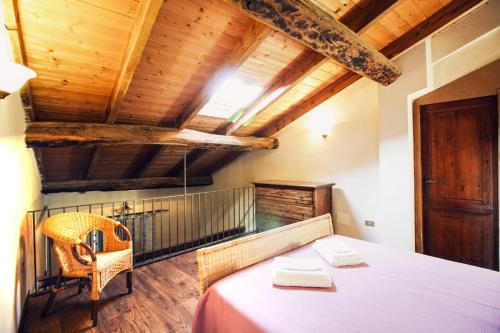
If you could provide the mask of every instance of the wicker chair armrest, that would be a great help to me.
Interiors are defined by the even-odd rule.
[[[132,239],[130,231],[122,224],[120,223],[119,222],[116,226],[117,228],[122,229],[126,237],[126,241],[131,241]]]
[[[83,242],[79,242],[72,246],[72,253],[74,257],[80,264],[88,266],[92,264],[92,262],[96,262],[97,258],[95,253],[92,249],[87,243]],[[77,250],[77,246],[81,246],[90,256],[91,257],[91,261],[89,261],[81,257]]]

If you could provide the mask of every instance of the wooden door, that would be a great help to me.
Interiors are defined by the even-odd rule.
[[[492,96],[421,106],[423,193],[424,198],[423,218],[424,253],[446,259],[492,269],[498,270],[498,140],[497,103],[496,96]]]

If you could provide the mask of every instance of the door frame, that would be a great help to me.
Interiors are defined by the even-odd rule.
[[[423,196],[423,178],[422,155],[422,139],[421,116],[421,107],[423,107],[413,100],[413,135],[414,169],[414,204],[415,210],[414,214],[415,218],[415,226],[414,230],[415,236],[415,251],[422,254],[424,249],[423,228],[423,211],[424,207]],[[494,244],[499,245],[499,202],[498,204],[499,181],[498,176],[496,180],[497,183],[495,187],[497,206],[495,217],[496,222],[494,226]],[[500,138],[500,88],[497,92],[497,116],[498,122],[497,126]],[[499,256],[499,249],[497,248],[494,255],[494,260],[498,266]],[[497,148],[497,159],[493,162],[498,165],[498,159],[499,153]],[[474,98],[465,98],[469,100]]]

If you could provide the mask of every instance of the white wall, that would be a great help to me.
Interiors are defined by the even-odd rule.
[[[214,175],[214,182],[217,187],[228,187],[244,185],[253,180],[280,179],[333,182],[337,184],[333,190],[333,203],[336,211],[350,214],[350,225],[336,225],[336,231],[344,234],[376,241],[377,237],[374,233],[376,229],[364,227],[364,219],[376,219],[378,203],[378,128],[377,85],[368,79],[361,79],[331,99],[319,106],[279,133],[280,147],[275,151],[261,151],[248,153]],[[328,137],[322,138],[321,133],[327,131]]]
[[[403,75],[395,83],[387,87],[379,86],[380,130],[380,154],[379,158],[381,195],[380,200],[380,224],[383,244],[414,250],[414,230],[413,145],[412,103],[415,99],[426,94],[484,66],[500,57],[500,31],[498,27],[500,23],[500,0],[493,0],[480,7],[472,13],[443,29],[398,58],[396,62],[402,67]]]
[[[43,204],[43,198],[40,192],[40,181],[32,149],[27,149],[24,140],[25,122],[24,118],[25,114],[19,94],[13,94],[0,101],[0,228],[2,236],[0,243],[0,262],[2,267],[0,277],[0,333],[16,332],[18,327],[22,308],[28,290],[32,285],[33,277],[31,272],[32,260],[30,245],[31,233],[28,232],[28,225],[26,217],[27,210],[40,208]],[[14,59],[7,34],[4,27],[2,9],[0,3],[0,60]]]
[[[421,44],[407,53],[396,61],[404,74],[396,82],[387,87],[378,87],[380,116],[379,123],[380,130],[379,143],[379,165],[380,207],[379,222],[377,227],[380,235],[379,241],[386,244],[404,248],[413,249],[414,231],[413,223],[406,223],[413,220],[413,168],[411,130],[411,113],[407,111],[408,95],[426,87],[427,82],[425,62],[426,52],[425,44]]]
[[[29,274],[30,257],[29,244],[30,235],[27,228],[25,217],[27,210],[34,208],[40,208],[43,204],[40,192],[40,182],[32,149],[27,149],[24,140],[24,132],[25,128],[24,113],[19,95],[15,94],[0,101],[0,200],[1,204],[0,209],[0,229],[3,236],[0,245],[2,271],[0,278],[0,332],[16,332],[20,317],[21,309],[28,289],[32,284],[32,280]]]

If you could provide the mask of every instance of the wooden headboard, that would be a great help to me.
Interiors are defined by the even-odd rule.
[[[199,284],[200,294],[202,294],[213,284],[220,279],[249,266],[267,259],[287,252],[307,244],[317,239],[333,234],[332,218],[330,214],[324,215],[278,228],[208,247],[197,250],[197,257],[199,273]]]

